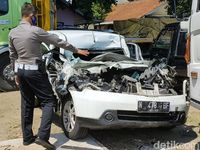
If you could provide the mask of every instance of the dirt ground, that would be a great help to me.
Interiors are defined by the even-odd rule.
[[[22,137],[21,131],[20,118],[20,105],[21,101],[19,92],[17,91],[18,92],[0,93],[0,141],[11,139],[19,138]],[[41,116],[41,110],[38,108],[36,108],[34,112],[34,119],[33,130],[36,135],[40,124]],[[62,131],[62,129],[57,126],[53,124],[52,127],[52,134],[61,133]]]
[[[200,110],[195,109],[191,107],[189,113],[189,117],[187,121],[186,125],[177,127],[171,130],[161,129],[131,129],[109,130],[91,131],[90,134],[99,141],[105,146],[109,149],[114,150],[154,150],[156,145],[157,146],[160,144],[165,144],[169,143],[171,149],[182,150],[194,150],[197,143],[200,142],[199,124],[200,122]],[[11,92],[7,93],[0,93],[0,141],[22,137],[21,133],[20,118],[20,97],[19,92]],[[35,134],[37,132],[40,122],[41,110],[39,109],[35,109],[34,122],[33,129]],[[62,133],[63,131],[57,126],[53,124],[52,129],[52,134]],[[176,145],[180,144],[180,146]]]

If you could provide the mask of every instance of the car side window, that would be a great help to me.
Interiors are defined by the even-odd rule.
[[[173,30],[163,30],[160,35],[160,36],[155,44],[155,48],[164,49],[169,50],[171,48],[171,44],[174,32]]]
[[[6,15],[8,12],[9,8],[8,4],[8,0],[0,0],[0,16]]]

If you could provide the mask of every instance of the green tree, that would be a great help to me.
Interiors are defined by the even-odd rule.
[[[168,4],[168,13],[171,15],[175,15],[175,11],[177,16],[177,17],[181,18],[185,16],[185,15],[188,16],[190,15],[191,11],[192,0],[167,0]],[[159,0],[162,1],[167,1],[165,0]],[[176,6],[176,12],[175,9],[175,4]]]
[[[93,16],[93,19],[98,20],[103,20],[106,16],[106,12],[101,3],[97,1],[98,2],[93,2],[91,8]]]
[[[84,14],[85,17],[89,19],[88,20],[92,21],[97,20],[103,20],[106,16],[106,14],[112,10],[112,5],[115,4],[116,4],[116,0],[74,0],[72,5],[73,5],[74,8],[77,9]]]
[[[161,2],[166,1],[168,2],[168,14],[173,15],[175,15],[176,12],[176,16],[180,18],[184,17],[185,15],[188,16],[190,15],[191,11],[192,0],[160,0]],[[136,0],[134,0],[127,0],[131,2],[134,1]],[[176,4],[176,11],[175,9],[174,5],[175,6]]]

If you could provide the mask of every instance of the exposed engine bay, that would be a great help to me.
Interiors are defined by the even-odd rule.
[[[136,61],[125,56],[113,53],[108,53],[97,56],[90,61],[83,61],[78,58],[71,61],[66,60],[65,62],[60,61],[56,60],[53,55],[49,55],[45,56],[47,68],[51,82],[57,94],[61,96],[65,95],[71,90],[82,91],[85,89],[89,89],[108,92],[122,93],[144,95],[150,96],[163,95],[175,95],[180,94],[175,90],[176,80],[176,72],[174,68],[167,65],[166,63],[166,59],[155,60],[150,63],[140,62]]]

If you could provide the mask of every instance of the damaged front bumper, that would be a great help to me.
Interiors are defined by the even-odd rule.
[[[151,116],[147,115],[147,116],[139,114],[138,116],[137,112],[132,111],[133,116],[132,119],[122,119],[117,117],[121,115],[117,112],[119,111],[106,111],[102,116],[100,119],[93,119],[78,117],[77,116],[76,120],[82,128],[83,127],[91,129],[108,129],[113,128],[111,129],[128,128],[147,128],[166,127],[171,127],[184,124],[186,121],[186,116],[185,112],[171,112],[171,113],[164,116],[159,116],[159,114],[154,114]],[[112,114],[114,119],[111,121],[106,119],[106,114]],[[157,121],[154,120],[149,119],[152,118],[158,118]],[[165,120],[163,119],[164,117],[165,119]],[[148,119],[150,120],[148,121],[147,121]]]
[[[171,126],[177,125],[185,123],[189,106],[189,102],[186,102],[186,98],[184,94],[183,95],[167,96],[145,96],[130,94],[117,93],[98,91],[90,90],[86,89],[82,91],[70,91],[74,104],[76,112],[77,120],[81,126],[95,129],[98,128],[111,128],[133,127],[135,128]],[[170,102],[170,109],[168,113],[138,113],[138,101],[147,101],[166,102]]]

